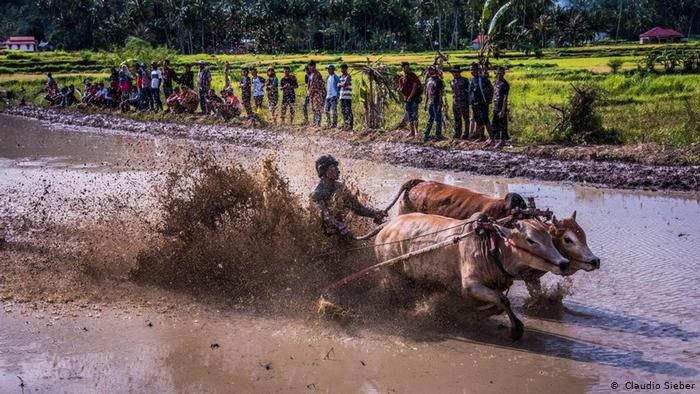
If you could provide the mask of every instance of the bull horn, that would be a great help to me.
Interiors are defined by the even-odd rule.
[[[575,210],[574,210],[571,216],[572,219],[576,220],[577,211]]]
[[[558,226],[559,222],[554,214],[552,217],[552,223],[554,226]]]

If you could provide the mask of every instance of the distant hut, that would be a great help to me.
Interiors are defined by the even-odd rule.
[[[3,42],[0,42],[0,47],[10,50],[17,50],[27,52],[33,52],[37,50],[37,40],[32,36],[14,36]]]
[[[658,27],[654,27],[654,28],[644,33],[640,34],[640,44],[665,43],[674,43],[682,41],[683,35],[675,30]]]
[[[481,49],[483,45],[487,42],[488,38],[488,36],[484,35],[480,35],[473,39],[471,45],[473,49],[477,50]]]

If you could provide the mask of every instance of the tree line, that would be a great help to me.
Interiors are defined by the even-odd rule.
[[[122,45],[129,36],[139,37],[156,46],[165,46],[183,53],[247,51],[271,53],[321,51],[428,50],[460,49],[470,45],[479,32],[479,22],[485,1],[498,5],[506,0],[163,0],[5,0],[0,18],[0,38],[12,35],[33,35],[61,49],[109,49],[114,45]],[[527,50],[550,47],[576,46],[592,40],[603,33],[611,39],[636,40],[639,34],[657,25],[675,29],[687,36],[700,33],[700,0],[511,0],[503,26],[499,27],[499,41],[511,48]]]

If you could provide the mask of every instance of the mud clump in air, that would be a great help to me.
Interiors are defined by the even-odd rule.
[[[279,305],[304,302],[311,308],[321,289],[341,274],[351,272],[353,268],[327,253],[340,247],[333,238],[325,237],[320,228],[317,213],[303,204],[298,196],[291,192],[288,181],[281,175],[271,158],[265,159],[258,171],[247,171],[239,166],[222,167],[210,159],[193,158],[186,171],[182,169],[170,173],[161,195],[162,218],[157,243],[137,256],[137,268],[130,273],[132,279],[168,287],[218,295],[235,300],[274,301]]]
[[[536,313],[540,313],[557,312],[563,310],[563,299],[573,294],[573,279],[570,277],[566,277],[551,286],[542,285],[540,291],[534,291],[529,298],[525,300],[524,306],[529,312]]]

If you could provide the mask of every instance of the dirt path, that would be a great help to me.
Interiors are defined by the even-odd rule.
[[[100,129],[116,129],[131,133],[145,133],[161,136],[178,137],[209,141],[223,141],[243,146],[271,149],[277,149],[283,146],[299,150],[305,150],[305,146],[312,145],[328,152],[346,157],[431,169],[462,171],[477,174],[527,178],[551,181],[560,181],[626,189],[693,191],[698,189],[700,182],[700,165],[679,166],[630,163],[618,161],[564,160],[546,157],[557,156],[600,158],[590,147],[565,154],[566,150],[539,149],[536,156],[489,150],[444,149],[428,146],[389,141],[354,143],[344,139],[298,133],[277,132],[267,129],[248,129],[218,125],[192,125],[158,122],[143,122],[112,115],[64,111],[31,106],[5,108],[5,113],[41,120],[49,123]]]

